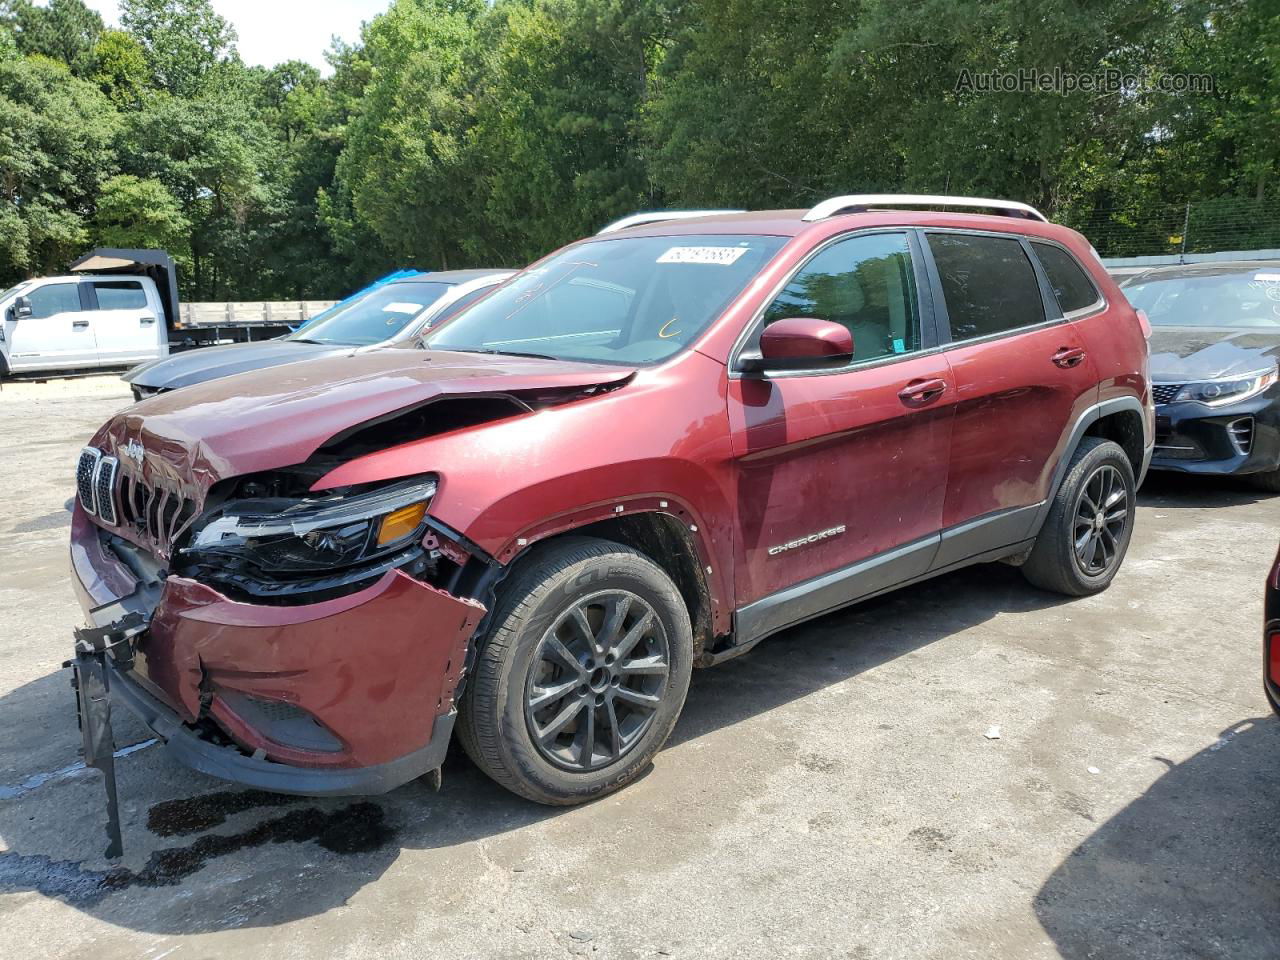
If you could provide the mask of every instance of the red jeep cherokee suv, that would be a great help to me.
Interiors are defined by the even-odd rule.
[[[500,784],[541,803],[575,803],[621,787],[646,766],[674,728],[692,671],[743,653],[770,634],[867,597],[978,561],[1012,561],[1040,588],[1078,596],[1105,589],[1121,565],[1133,528],[1135,487],[1151,455],[1152,416],[1142,325],[1082,237],[1021,204],[961,197],[837,197],[809,210],[635,216],[544,258],[417,343],[235,376],[140,402],[99,429],[79,460],[71,555],[88,626],[77,631],[76,679],[89,761],[110,763],[107,703],[131,708],[190,766],[258,788],[308,794],[377,793],[439,768],[454,729],[473,760]],[[992,214],[888,209],[894,207],[981,207]]]

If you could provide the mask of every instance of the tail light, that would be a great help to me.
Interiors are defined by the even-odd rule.
[[[1269,638],[1268,674],[1272,685],[1280,689],[1280,632],[1273,631]]]

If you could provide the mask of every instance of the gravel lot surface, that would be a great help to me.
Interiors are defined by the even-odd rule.
[[[623,793],[574,810],[537,807],[500,790],[457,755],[447,764],[441,793],[418,782],[371,801],[279,798],[247,793],[179,767],[127,716],[116,715],[119,745],[145,744],[118,761],[127,855],[117,867],[105,861],[100,775],[78,767],[78,735],[64,661],[79,611],[68,583],[66,544],[74,458],[93,430],[129,398],[115,377],[7,385],[0,392],[0,484],[6,505],[0,532],[0,957],[136,958],[283,957],[912,958],[1280,958],[1280,721],[1269,714],[1259,679],[1262,581],[1280,538],[1280,503],[1237,483],[1155,478],[1144,488],[1133,547],[1117,582],[1103,596],[1071,602],[1033,590],[1007,565],[974,568],[879,599],[778,636],[742,659],[696,674],[683,720],[648,774]]]

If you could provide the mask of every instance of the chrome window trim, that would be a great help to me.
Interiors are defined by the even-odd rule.
[[[760,375],[740,369],[737,364],[748,340],[760,324],[767,309],[781,293],[815,257],[834,244],[860,236],[896,233],[907,239],[917,286],[917,318],[921,339],[924,334],[924,315],[921,303],[919,272],[922,266],[914,255],[910,243],[910,233],[916,228],[906,225],[857,228],[831,236],[810,250],[799,263],[774,286],[739,333],[729,354],[728,373],[729,379],[777,379],[837,375],[899,362],[941,352],[945,343],[907,353],[874,358],[827,369],[780,371]]]

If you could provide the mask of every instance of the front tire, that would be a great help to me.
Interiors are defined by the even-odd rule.
[[[1280,493],[1280,469],[1273,470],[1249,475],[1249,480],[1253,486],[1264,491],[1272,493]]]
[[[689,614],[678,589],[665,572],[640,552],[610,541],[574,537],[537,548],[500,588],[491,622],[460,705],[458,736],[469,757],[492,779],[521,796],[544,804],[565,805],[587,801],[619,789],[638,776],[669,737],[685,701],[692,667],[693,643]]]
[[[1131,539],[1136,505],[1136,488],[1132,464],[1119,444],[1096,437],[1084,437],[1072,457],[1068,471],[1055,496],[1048,515],[1022,571],[1028,581],[1041,589],[1076,597],[1099,593],[1109,586],[1121,566]]]

